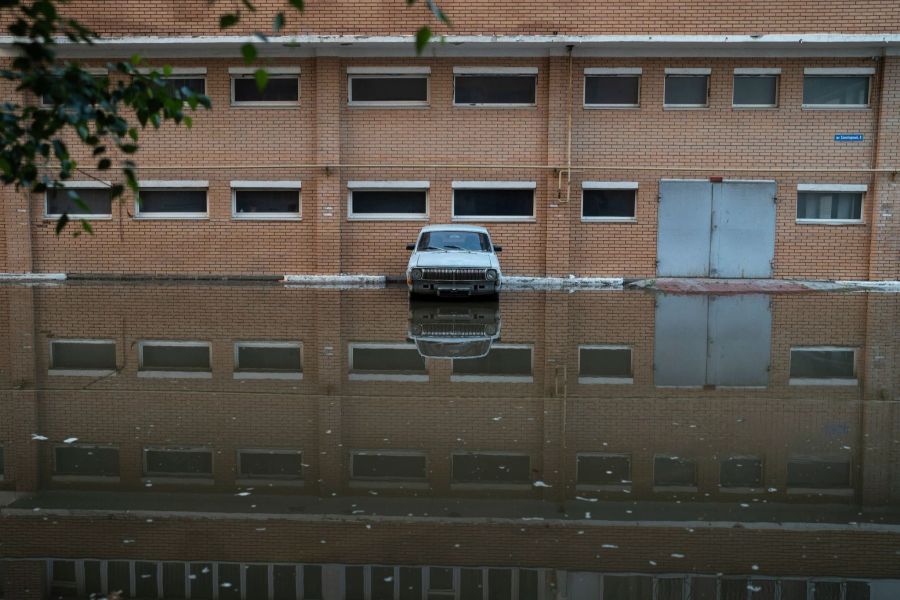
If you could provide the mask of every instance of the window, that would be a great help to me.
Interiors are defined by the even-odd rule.
[[[104,67],[82,67],[83,71],[91,75],[95,78],[103,78],[108,77],[108,69]],[[44,95],[38,100],[41,107],[48,107],[53,105],[53,98],[48,95]],[[60,98],[60,104],[65,105],[69,103],[69,98],[65,97]]]
[[[63,187],[48,189],[45,193],[45,218],[56,219],[66,213],[71,219],[96,219],[111,218],[112,197],[110,192],[111,182],[96,182],[78,181],[76,182],[62,182]]]
[[[653,600],[653,578],[647,575],[607,575],[603,575],[603,598],[621,598],[631,600]]]
[[[534,195],[536,182],[485,182],[453,181],[453,220],[496,221],[530,221],[535,219],[535,208]]]
[[[493,345],[486,356],[478,358],[454,359],[452,365],[451,381],[513,382],[532,383],[532,347],[525,345]]]
[[[301,218],[301,181],[232,181],[232,216],[237,219],[292,219],[296,220]]]
[[[114,373],[117,369],[116,358],[116,345],[114,340],[51,340],[50,345],[50,375],[59,375],[102,376]]]
[[[859,68],[808,68],[804,70],[803,99],[803,108],[868,108],[869,104],[870,84],[870,79],[874,72],[874,68],[863,67]]]
[[[74,561],[55,560],[51,562],[50,588],[50,594],[52,598],[78,597],[77,574],[77,563]]]
[[[350,380],[387,381],[427,381],[428,377],[424,359],[413,344],[354,343],[349,345]]]
[[[584,70],[585,78],[584,105],[588,108],[634,108],[639,107],[641,68],[588,68]]]
[[[709,79],[711,70],[702,68],[698,69],[692,68],[667,68],[665,78],[664,107],[685,108],[703,108],[708,107]]]
[[[454,105],[509,107],[534,106],[536,101],[537,68],[500,67],[496,68],[466,67],[454,67]]]
[[[792,348],[790,358],[790,385],[857,385],[856,366],[856,351],[852,348],[830,347],[809,347],[805,348]]]
[[[111,447],[80,445],[73,445],[59,446],[54,449],[54,476],[59,477],[119,477],[119,449]]]
[[[422,481],[427,478],[426,463],[426,456],[423,452],[404,451],[373,450],[369,451],[356,451],[352,453],[352,479],[364,480],[413,481]]]
[[[0,481],[3,481],[5,477],[5,463],[4,448],[0,445]]]
[[[494,484],[528,484],[532,482],[530,467],[530,456],[520,454],[510,454],[499,452],[474,452],[470,453],[452,453],[452,483]]]
[[[139,181],[140,191],[139,197],[136,201],[135,218],[174,219],[208,218],[207,195],[208,181]]]
[[[802,457],[797,456],[789,458],[787,473],[787,486],[791,488],[812,489],[845,489],[851,487],[851,467],[849,457],[824,457],[810,456]]]
[[[211,377],[211,348],[209,342],[141,341],[138,348],[139,352],[139,377],[200,377],[207,378]]]
[[[203,448],[177,448],[151,449],[144,450],[144,467],[145,475],[152,476],[201,477],[212,477],[212,464],[213,456],[211,450]]]
[[[739,68],[734,70],[733,89],[733,99],[732,103],[734,107],[749,108],[765,108],[778,107],[778,89],[780,69]]]
[[[156,67],[154,68],[141,68],[137,70],[141,73],[146,74],[155,73],[159,75],[168,89],[171,91],[178,90],[183,92],[186,89],[196,95],[206,95],[206,81],[207,69],[204,67],[170,67],[167,75],[162,67]]]
[[[302,379],[303,374],[302,359],[302,345],[298,342],[237,342],[235,346],[235,365],[233,377],[237,379],[286,379],[297,380]]]
[[[620,346],[581,346],[579,350],[579,383],[586,384],[628,384],[633,383],[632,363],[632,352],[630,347]]]
[[[760,458],[749,456],[739,456],[737,457],[730,457],[722,461],[720,468],[720,487],[725,488],[755,488],[762,485],[762,462]]]
[[[658,455],[654,457],[654,486],[680,488],[689,488],[693,489],[697,486],[696,465],[695,461],[681,457],[671,456],[660,456]]]
[[[606,487],[620,489],[630,487],[631,482],[630,469],[630,456],[613,454],[577,454],[577,485],[583,487]]]
[[[412,220],[428,218],[428,189],[430,185],[428,181],[352,181],[348,183],[349,193],[348,218],[360,220]]]
[[[269,75],[267,84],[263,90],[259,90],[254,73],[256,69],[252,67],[233,67],[228,69],[231,77],[232,101],[232,106],[294,106],[299,104],[300,92],[300,67],[271,67],[265,68]]]
[[[298,450],[245,449],[237,451],[239,478],[244,479],[281,480],[302,480],[303,476],[302,452]]]
[[[811,223],[824,222],[835,224],[852,223],[861,223],[863,196],[867,189],[867,185],[849,184],[798,184],[797,211],[797,222],[802,223],[807,222]]]
[[[348,103],[353,106],[427,106],[429,102],[429,67],[393,67],[389,68],[367,67],[348,67]]]
[[[638,184],[634,182],[582,182],[582,221],[635,221],[637,192]]]
[[[435,230],[422,233],[417,246],[417,251],[424,252],[440,251],[446,249],[462,249],[477,252],[488,252],[492,251],[491,243],[487,234],[470,231],[440,230]]]

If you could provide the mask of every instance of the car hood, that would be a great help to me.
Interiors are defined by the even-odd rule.
[[[441,251],[419,252],[415,257],[411,266],[418,267],[453,267],[498,268],[496,259],[492,253],[484,252]]]

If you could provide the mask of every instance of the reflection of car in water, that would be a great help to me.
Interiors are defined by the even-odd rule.
[[[420,354],[427,358],[450,358],[459,359],[484,357],[489,351],[493,342],[499,339],[501,326],[499,304],[496,300],[479,301],[470,303],[446,302],[423,300],[410,300],[408,336],[415,343]]]
[[[502,287],[502,275],[497,254],[503,248],[493,243],[487,230],[482,227],[462,225],[433,225],[422,228],[416,243],[407,245],[407,249],[413,251],[407,266],[407,283],[410,295],[461,296],[495,296]]]

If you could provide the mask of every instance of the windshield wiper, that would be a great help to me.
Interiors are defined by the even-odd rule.
[[[436,251],[444,250],[444,248],[432,246],[430,245],[424,248],[425,251],[427,251],[438,250]]]
[[[446,245],[442,248],[447,249],[454,249],[456,250],[471,251],[467,249],[456,245]]]

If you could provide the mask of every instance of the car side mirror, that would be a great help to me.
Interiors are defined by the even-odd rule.
[[[406,249],[410,251],[415,250],[415,243],[409,243],[406,245]]]
[[[494,245],[493,248],[495,253],[503,252],[502,251],[502,246],[496,245]]]

